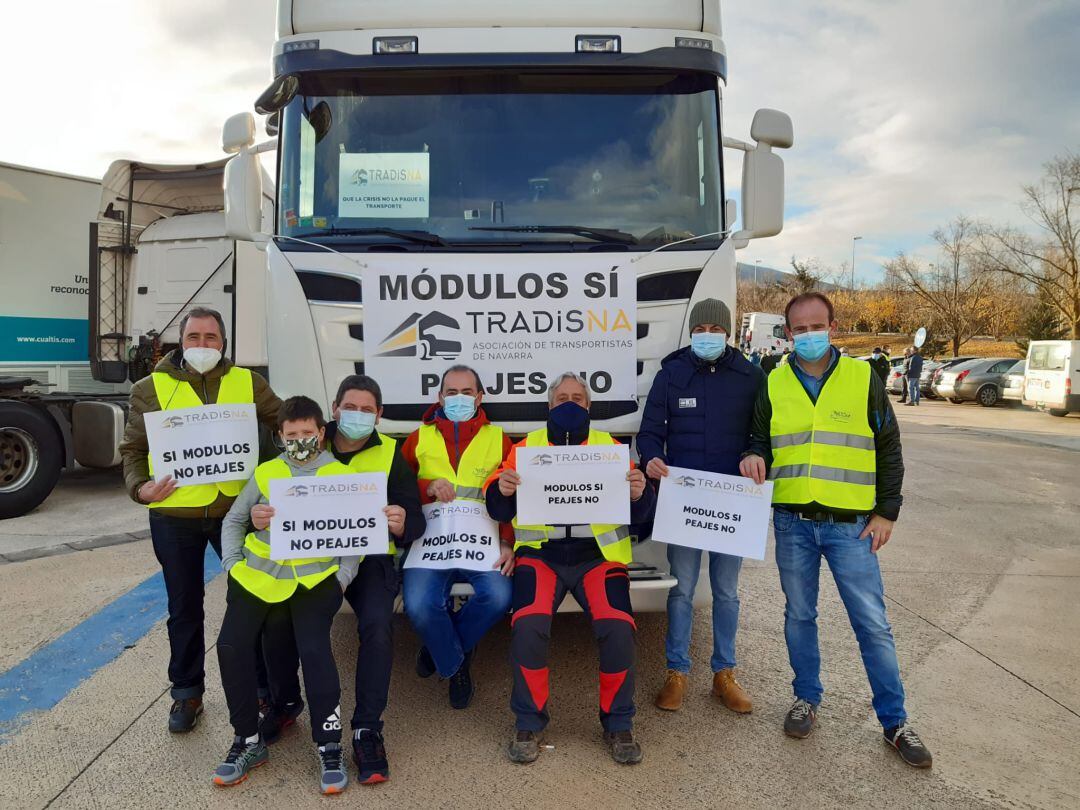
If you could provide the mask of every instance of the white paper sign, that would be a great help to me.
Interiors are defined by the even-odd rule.
[[[270,479],[270,504],[275,511],[270,528],[271,559],[278,560],[315,557],[356,556],[387,553],[389,549],[386,517],[382,510],[387,504],[386,473],[376,472],[294,478]]]
[[[338,217],[381,218],[427,218],[429,214],[429,189],[430,181],[428,153],[344,153],[339,155],[339,190]]]
[[[521,479],[517,494],[517,521],[524,525],[601,524],[628,524],[630,520],[630,488],[626,477],[629,470],[629,449],[627,445],[590,445],[519,447],[516,451],[516,467]]]
[[[652,536],[657,541],[760,560],[764,560],[773,486],[772,480],[758,486],[749,478],[669,466],[669,475],[661,480]]]
[[[256,408],[253,403],[222,405],[205,405],[197,407],[144,413],[144,418],[154,478],[158,480],[171,475],[180,486],[250,479],[258,463],[258,426]]]
[[[500,555],[499,524],[488,516],[485,504],[474,501],[457,499],[449,503],[433,503],[422,506],[428,525],[424,535],[410,545],[404,568],[457,569],[491,571]]]
[[[379,379],[386,404],[428,404],[437,396],[442,372],[460,362],[477,369],[485,385],[485,402],[542,402],[550,382],[568,370],[579,374],[587,381],[594,401],[636,401],[636,281],[634,267],[611,259],[610,254],[562,254],[554,265],[547,256],[524,253],[507,262],[505,256],[471,255],[467,261],[448,255],[416,261],[411,254],[375,263],[363,270],[364,327],[366,372]]]

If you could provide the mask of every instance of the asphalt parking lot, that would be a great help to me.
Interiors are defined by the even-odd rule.
[[[352,785],[342,801],[382,806],[459,807],[478,799],[505,807],[873,806],[878,807],[1080,807],[1080,599],[1080,417],[1056,418],[1023,410],[925,401],[920,407],[899,408],[907,468],[905,506],[893,540],[881,554],[888,600],[913,722],[936,756],[930,773],[907,768],[882,742],[853,636],[830,578],[823,576],[820,625],[826,693],[816,732],[804,742],[785,738],[779,725],[790,702],[790,675],[782,634],[783,603],[771,550],[765,562],[747,561],[741,581],[740,678],[756,702],[754,714],[735,717],[708,696],[708,610],[697,612],[691,698],[679,714],[661,714],[650,702],[663,677],[664,615],[639,616],[638,732],[646,760],[634,769],[613,765],[601,745],[596,713],[595,659],[591,632],[579,614],[560,617],[553,634],[552,718],[540,761],[529,767],[512,766],[501,753],[511,728],[505,627],[494,631],[477,654],[477,697],[468,711],[453,711],[446,703],[445,684],[419,680],[411,671],[416,638],[401,617],[386,733],[393,778],[376,789]],[[74,471],[36,513],[0,525],[0,604],[5,626],[0,652],[0,807],[317,806],[316,765],[305,722],[272,748],[270,764],[236,789],[215,789],[208,777],[231,739],[214,656],[208,655],[206,713],[195,733],[171,738],[164,730],[168,704],[164,607],[154,588],[157,565],[145,536],[145,515],[121,490],[119,474]],[[351,685],[355,656],[355,619],[342,613],[333,630],[343,684]],[[222,616],[224,584],[220,575],[207,586],[208,644]],[[345,688],[341,710],[351,712],[351,689]]]

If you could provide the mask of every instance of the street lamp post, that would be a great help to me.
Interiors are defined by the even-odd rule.
[[[853,294],[855,290],[855,242],[862,239],[862,236],[853,236],[852,241],[852,252],[851,275],[851,290]]]

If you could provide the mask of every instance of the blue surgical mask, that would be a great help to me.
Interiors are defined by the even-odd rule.
[[[702,332],[691,334],[691,349],[696,356],[703,360],[711,362],[722,356],[726,348],[726,334]]]
[[[794,335],[794,349],[799,358],[808,362],[814,362],[822,358],[830,348],[829,330],[818,330]]]
[[[352,441],[364,438],[371,434],[375,426],[376,414],[357,410],[340,410],[337,425],[342,434]]]
[[[476,401],[474,396],[463,394],[446,396],[444,399],[443,411],[447,419],[454,422],[464,422],[469,420],[476,414]]]
[[[589,413],[588,409],[572,401],[567,401],[549,410],[549,421],[558,430],[569,433],[578,431],[589,423]]]

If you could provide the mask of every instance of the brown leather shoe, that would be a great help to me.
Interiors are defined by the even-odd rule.
[[[681,707],[688,682],[688,675],[677,671],[668,669],[664,685],[657,695],[655,702],[657,708],[667,711],[676,711]]]
[[[730,710],[737,713],[750,713],[752,709],[752,703],[748,694],[736,680],[734,670],[729,668],[716,672],[713,679],[712,696],[720,701]]]

